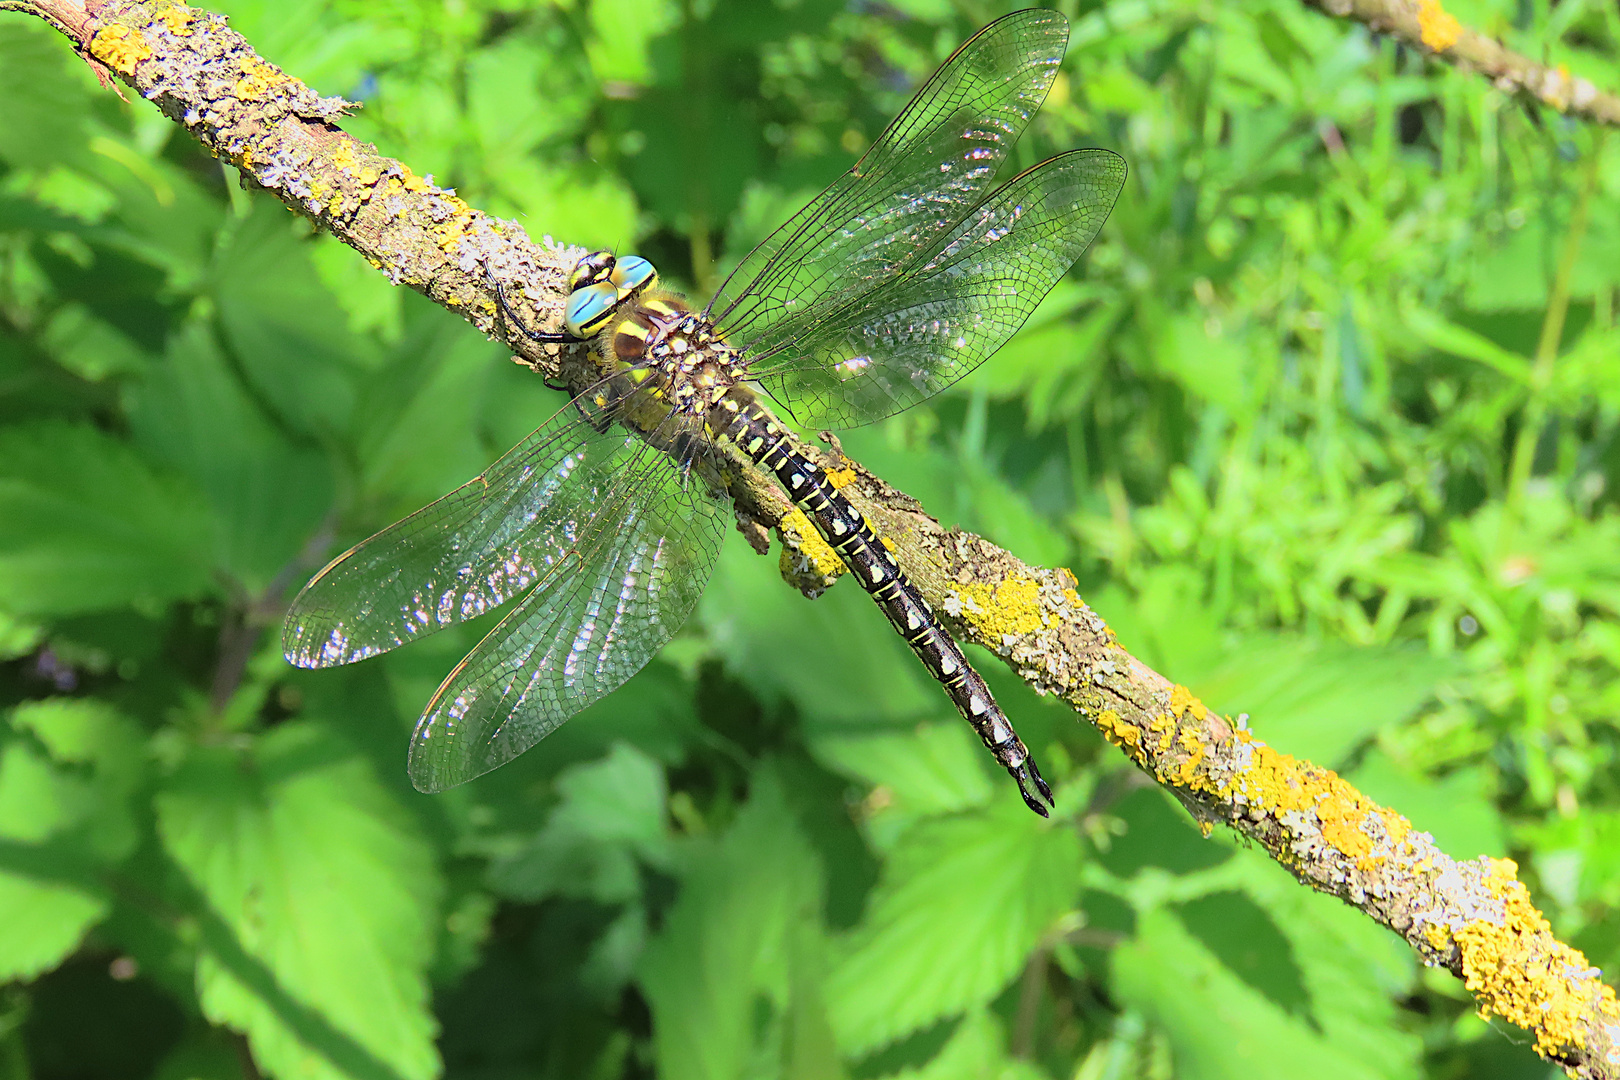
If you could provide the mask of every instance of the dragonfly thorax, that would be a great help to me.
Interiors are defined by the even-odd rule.
[[[705,316],[692,310],[683,299],[675,295],[657,294],[644,296],[626,306],[620,319],[604,337],[603,359],[664,398],[675,411],[696,416],[705,415],[744,375],[740,354],[725,342]]]

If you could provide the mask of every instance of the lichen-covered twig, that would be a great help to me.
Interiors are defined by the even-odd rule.
[[[1504,91],[1526,95],[1563,113],[1612,126],[1620,126],[1620,97],[1595,85],[1591,80],[1571,74],[1566,66],[1539,64],[1464,24],[1444,9],[1441,0],[1306,0],[1334,16],[1355,19],[1380,32],[1391,34],[1410,45],[1481,73]]]
[[[1453,860],[1396,812],[1372,802],[1334,773],[1277,751],[1133,658],[1077,593],[1067,570],[1035,570],[979,537],[943,529],[915,502],[843,458],[834,442],[824,464],[884,535],[892,539],[904,567],[954,631],[995,651],[1033,688],[1068,702],[1139,766],[1209,821],[1223,821],[1261,846],[1305,884],[1337,896],[1404,937],[1423,960],[1463,978],[1484,1014],[1499,1016],[1533,1033],[1538,1051],[1579,1077],[1620,1077],[1620,1006],[1582,955],[1556,939],[1506,859]],[[566,273],[580,252],[549,243],[534,245],[517,226],[491,218],[336,127],[346,103],[321,96],[262,59],[216,15],[159,0],[0,0],[0,7],[37,14],[62,30],[83,54],[116,73],[244,175],[361,252],[396,283],[408,284],[504,341],[540,372],[567,379],[570,351],[546,352],[500,319],[483,266],[510,288],[523,288],[547,328],[559,319]],[[783,575],[810,593],[837,577],[839,562],[776,489],[743,477],[736,487],[741,520],[757,547],[768,527],[784,539]]]

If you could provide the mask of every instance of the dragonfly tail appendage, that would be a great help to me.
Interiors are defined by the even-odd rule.
[[[1011,774],[1029,808],[1045,818],[1054,796],[1004,712],[1000,709],[984,679],[971,667],[957,642],[940,626],[934,612],[859,510],[838,490],[788,431],[747,391],[737,387],[720,402],[710,420],[716,435],[734,443],[752,460],[773,473],[789,495],[830,543],[935,679],[943,685],[955,705],[999,763]]]

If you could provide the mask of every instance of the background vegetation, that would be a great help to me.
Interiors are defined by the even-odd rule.
[[[1400,941],[1219,833],[1210,839],[1089,729],[980,660],[1060,794],[1053,825],[1031,816],[857,589],[806,603],[733,536],[698,617],[645,673],[512,766],[439,798],[416,795],[403,776],[404,741],[421,705],[482,628],[449,633],[347,671],[290,671],[274,633],[285,598],[332,552],[464,481],[552,411],[557,399],[497,348],[235,179],[144,101],[120,102],[42,24],[0,15],[0,979],[0,1076],[49,1078],[810,1077],[1423,1077],[1546,1075],[1514,1031],[1490,1030],[1451,977],[1420,970]],[[1620,155],[1590,131],[1290,0],[1067,0],[1076,27],[1063,79],[1019,151],[1017,165],[1077,144],[1118,149],[1133,174],[1101,241],[1014,343],[942,399],[844,439],[849,452],[940,514],[1038,563],[1073,566],[1085,595],[1138,655],[1286,750],[1338,768],[1462,856],[1512,854],[1561,932],[1605,967],[1620,959],[1620,812],[1614,719],[1620,703]],[[695,293],[859,152],[954,44],[1010,5],[968,0],[577,0],[571,3],[234,0],[220,5],[262,53],[321,90],[365,101],[349,130],[537,234],[643,253]],[[1584,0],[1457,0],[1458,17],[1614,90],[1620,10]]]

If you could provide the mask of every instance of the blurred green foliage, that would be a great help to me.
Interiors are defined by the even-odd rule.
[[[0,973],[0,1078],[301,1077],[1030,1078],[1547,1075],[1516,1033],[1489,1030],[1450,977],[1421,971],[1400,941],[1219,834],[1210,840],[1086,727],[979,659],[1059,791],[1060,820],[1031,816],[862,595],[847,587],[807,604],[734,537],[699,616],[645,673],[508,768],[440,797],[417,796],[403,778],[404,739],[422,704],[482,628],[473,625],[348,670],[292,672],[274,633],[285,598],[326,556],[471,476],[558,406],[554,395],[452,316],[402,290],[221,167],[148,104],[105,92],[50,29],[9,13],[0,23]],[[1620,705],[1620,154],[1592,131],[1292,0],[1065,0],[1075,28],[1063,79],[1012,164],[1081,144],[1116,148],[1133,174],[1101,241],[1013,343],[947,396],[844,441],[852,454],[940,514],[1039,563],[1068,565],[1131,650],[1284,749],[1338,768],[1462,856],[1515,856],[1559,928],[1602,966],[1620,961],[1620,815],[1614,718]],[[966,0],[577,0],[548,4],[231,0],[232,21],[264,54],[321,90],[365,101],[348,129],[536,234],[638,251],[699,294],[766,231],[850,162],[947,51],[1007,5]],[[1620,18],[1612,3],[1455,0],[1464,21],[1614,89]]]

